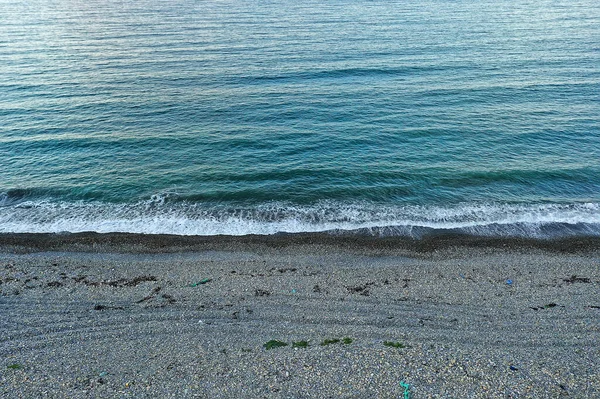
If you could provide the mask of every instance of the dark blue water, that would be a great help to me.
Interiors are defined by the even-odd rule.
[[[456,229],[476,234],[546,237],[600,233],[600,8],[596,0],[392,1],[339,0],[317,1],[151,1],[0,0],[0,232],[117,231],[184,234],[239,234],[361,229],[363,233],[413,235],[428,229]]]

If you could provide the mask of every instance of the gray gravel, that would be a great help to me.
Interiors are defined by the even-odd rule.
[[[13,398],[159,398],[403,398],[404,389],[399,382],[409,383],[411,398],[600,398],[600,249],[563,253],[542,249],[516,249],[449,247],[425,253],[384,249],[365,251],[346,245],[239,245],[231,241],[221,250],[213,243],[211,248],[182,253],[129,254],[78,252],[42,252],[0,255],[0,397]],[[262,346],[273,339],[290,345],[267,350]],[[352,342],[320,345],[326,339],[352,338]],[[292,348],[292,342],[309,341],[306,348]],[[384,342],[401,343],[404,347],[384,346]]]

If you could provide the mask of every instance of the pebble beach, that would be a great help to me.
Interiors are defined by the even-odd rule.
[[[589,398],[600,397],[600,253],[597,239],[550,241],[441,237],[421,240],[339,237],[323,234],[231,237],[188,237],[85,233],[64,235],[1,235],[0,240],[0,396],[8,398],[155,398],[160,397],[189,398]]]
[[[600,10],[598,0],[383,1],[343,0],[208,1],[0,0],[0,399],[161,398],[251,399],[600,398]]]

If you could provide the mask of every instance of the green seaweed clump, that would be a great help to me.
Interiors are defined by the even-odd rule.
[[[11,364],[7,366],[7,369],[18,370],[24,369],[23,368],[23,366],[19,364],[18,364],[14,363],[16,364]]]
[[[267,350],[274,349],[272,348],[277,348],[281,347],[288,346],[288,343],[276,340],[271,340],[266,343],[262,346]]]
[[[346,337],[342,339],[343,344],[350,344],[354,341],[351,338],[347,337]]]
[[[400,342],[384,341],[384,346],[392,347],[397,348],[406,348],[406,345]]]
[[[297,342],[292,342],[292,347],[295,348],[307,348],[309,345],[307,341],[299,341]]]

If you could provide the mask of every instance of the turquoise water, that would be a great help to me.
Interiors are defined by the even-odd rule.
[[[350,0],[306,1],[277,0],[271,1],[126,1],[0,1],[0,232],[116,231],[205,235],[347,230],[370,234],[417,236],[428,230],[451,229],[486,235],[520,235],[542,237],[600,233],[600,8],[596,0],[482,1],[427,0],[419,2]]]

